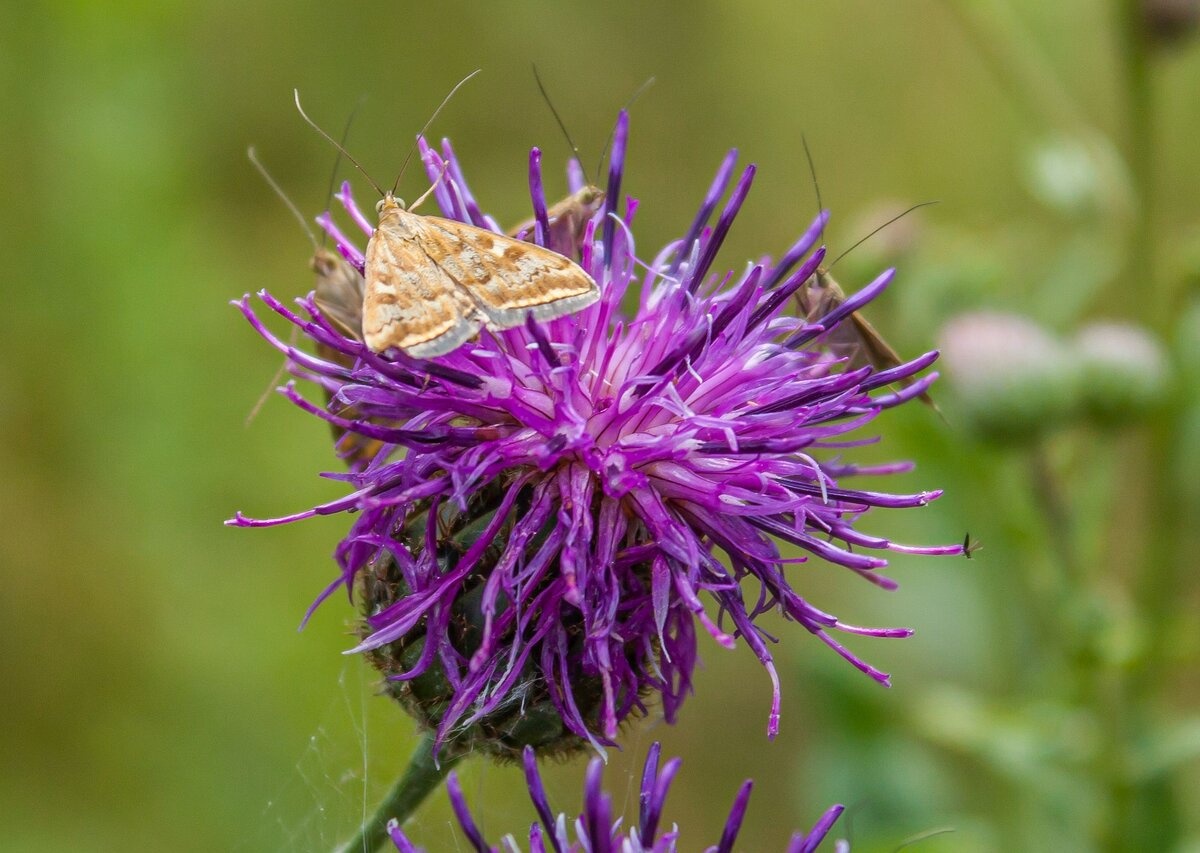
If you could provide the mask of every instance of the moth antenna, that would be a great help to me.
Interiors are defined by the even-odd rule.
[[[327,140],[359,170],[373,187],[382,197],[386,192],[381,187],[346,149],[306,114],[301,104],[298,89],[294,89],[294,98],[297,109],[304,120]]]
[[[926,840],[939,836],[952,833],[956,831],[953,827],[943,827],[925,831],[909,837],[900,843],[891,853],[897,853]]]
[[[334,193],[337,175],[340,167],[343,151],[352,125],[360,108],[367,98],[363,94],[358,100],[348,117],[344,126],[338,150],[330,176],[325,198],[327,206]],[[324,247],[328,234],[323,230],[321,240],[321,247]]]
[[[449,163],[444,161],[441,170],[437,178],[429,188],[411,205],[407,209],[408,212],[414,212],[435,190],[445,176]]]
[[[554,105],[540,77],[536,64],[531,64],[532,70],[536,82],[543,99],[549,108],[574,155],[582,169],[582,158],[578,148],[573,141],[560,115]],[[585,179],[589,176],[584,175]]]
[[[254,145],[247,148],[247,156],[250,161],[300,224],[312,243],[314,250],[318,250],[320,246],[311,228],[299,210],[258,159]]]
[[[937,199],[916,204],[901,212],[873,230],[839,255],[828,265],[827,269],[832,269],[833,266],[853,250],[876,234],[900,219],[918,209],[940,203]]]
[[[815,165],[810,148],[804,135],[801,135],[802,144],[806,157],[816,197],[818,208],[818,216],[824,210]]]
[[[272,391],[278,384],[286,369],[288,361],[286,356],[283,361],[256,402],[244,420],[244,427],[248,428],[258,415]],[[298,327],[293,326],[289,341],[290,346],[295,346],[298,332]]]
[[[646,90],[656,82],[656,78],[652,76],[645,81],[634,93],[626,103],[622,109],[628,111]],[[614,126],[610,132],[602,152],[597,166],[596,173],[599,176],[605,159],[613,141],[616,127]]]
[[[483,69],[476,69],[456,84],[446,96],[418,133],[403,162],[392,189],[393,195],[397,188],[406,168],[417,149],[417,140],[423,137],[428,129],[446,105],[461,87],[479,73]]]

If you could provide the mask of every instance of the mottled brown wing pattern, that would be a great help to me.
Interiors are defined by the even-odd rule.
[[[541,321],[580,310],[598,299],[600,292],[591,277],[575,263],[552,251],[463,223],[436,217],[423,217],[407,211],[388,193],[379,205],[380,221],[366,248],[363,338],[370,349],[378,353],[394,346],[417,358],[430,358],[450,352],[475,335],[484,325],[498,330],[520,326],[530,316]]]
[[[599,299],[599,289],[591,277],[574,262],[548,249],[454,221],[431,216],[421,218],[421,224],[444,272],[469,293],[486,318],[486,325],[498,330],[522,325],[530,312],[536,320],[546,320],[576,312]]]
[[[363,310],[363,338],[371,350],[379,353],[395,345],[416,358],[428,358],[450,352],[479,332],[485,319],[468,293],[446,273],[437,246],[429,244],[421,218],[394,206],[385,212],[368,245],[365,263],[367,279]]]

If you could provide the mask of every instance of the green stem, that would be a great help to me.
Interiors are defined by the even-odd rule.
[[[1050,460],[1047,445],[1043,440],[1037,442],[1030,450],[1031,471],[1036,497],[1047,524],[1050,545],[1054,550],[1062,571],[1058,592],[1065,598],[1069,598],[1072,589],[1084,580],[1082,567],[1076,553],[1074,523],[1070,509]]]
[[[1060,681],[1067,702],[1085,708],[1105,735],[1092,766],[1092,777],[1101,781],[1106,790],[1106,804],[1093,831],[1098,850],[1115,851],[1128,849],[1132,790],[1129,784],[1127,752],[1129,725],[1126,703],[1128,694],[1124,674],[1112,666],[1098,653],[1094,634],[1099,628],[1095,609],[1100,597],[1099,578],[1087,569],[1076,548],[1075,515],[1042,441],[1030,450],[1030,466],[1035,496],[1044,518],[1057,570],[1053,583],[1054,637],[1058,665],[1072,677]]]
[[[1038,50],[1036,42],[1024,28],[1009,2],[1002,0],[950,0],[946,5],[979,50],[981,57],[1007,89],[1018,94],[1017,104],[1028,108],[1041,123],[1071,133],[1091,131],[1092,125],[1044,53]]]
[[[1080,641],[1078,595],[1084,581],[1082,565],[1075,546],[1075,525],[1072,511],[1052,462],[1046,440],[1040,439],[1030,447],[1028,458],[1033,496],[1044,524],[1047,550],[1051,553],[1051,572],[1030,579],[1029,585],[1035,592],[1034,613],[1045,640],[1057,655],[1047,663],[1049,671],[1072,668],[1080,655]]]
[[[1126,108],[1126,153],[1139,203],[1124,281],[1137,281],[1146,298],[1142,301],[1141,321],[1168,334],[1174,308],[1171,288],[1158,279],[1154,249],[1156,232],[1154,227],[1156,204],[1154,164],[1155,123],[1151,68],[1151,48],[1138,0],[1118,0],[1124,53],[1123,74]],[[1179,534],[1184,521],[1174,458],[1180,413],[1174,405],[1154,418],[1149,438],[1149,478],[1152,485],[1153,510],[1144,535],[1149,540],[1144,547],[1137,600],[1149,634],[1149,647],[1139,671],[1139,692],[1151,687],[1164,656],[1163,626],[1180,592],[1181,573],[1188,562],[1180,558]]]
[[[434,743],[433,734],[426,734],[420,741],[404,773],[388,793],[372,815],[363,823],[355,837],[338,849],[337,853],[374,853],[388,838],[387,825],[391,818],[403,823],[435,788],[439,787],[449,772],[466,753],[459,751],[443,750],[440,767],[436,764],[433,755]]]
[[[1113,718],[1111,738],[1127,744],[1148,725],[1149,711],[1161,696],[1168,671],[1163,662],[1167,651],[1165,634],[1180,597],[1180,573],[1188,561],[1182,558],[1179,537],[1183,522],[1174,455],[1178,434],[1177,411],[1160,412],[1149,431],[1149,481],[1151,488],[1151,509],[1142,528],[1141,562],[1134,576],[1136,617],[1147,633],[1146,648],[1133,669],[1116,672],[1112,707],[1122,709],[1123,725]],[[1151,41],[1146,29],[1141,0],[1115,0],[1123,58],[1121,69],[1125,106],[1125,153],[1137,202],[1123,282],[1135,282],[1143,294],[1141,319],[1150,327],[1166,331],[1172,323],[1173,293],[1166,279],[1160,279],[1155,251],[1157,200],[1155,165],[1156,121]],[[1135,825],[1142,807],[1152,796],[1146,786],[1134,786],[1127,767],[1117,764],[1109,768],[1110,835],[1104,849],[1116,851],[1137,843],[1166,847],[1178,839],[1152,839],[1146,830],[1156,829]]]
[[[1154,250],[1154,223],[1156,207],[1154,172],[1154,152],[1155,130],[1150,44],[1145,28],[1140,0],[1116,0],[1123,61],[1121,70],[1124,93],[1126,117],[1125,154],[1136,195],[1136,206],[1124,281],[1138,282],[1141,290],[1148,296],[1145,305],[1151,325],[1158,325],[1165,320],[1170,307],[1166,294],[1157,287]]]

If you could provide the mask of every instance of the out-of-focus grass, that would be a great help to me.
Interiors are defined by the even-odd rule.
[[[413,739],[409,721],[379,699],[358,660],[342,658],[349,608],[332,600],[303,634],[293,631],[306,605],[331,576],[336,518],[250,534],[220,526],[236,508],[264,516],[309,506],[338,492],[314,473],[330,465],[326,431],[273,398],[249,427],[242,423],[278,364],[226,301],[265,286],[283,296],[308,290],[305,238],[243,157],[250,142],[305,211],[319,212],[333,154],[293,113],[290,90],[299,86],[312,113],[334,129],[367,93],[349,145],[379,180],[390,180],[417,128],[457,78],[483,67],[433,129],[453,138],[478,195],[503,222],[526,216],[525,154],[536,143],[551,162],[568,154],[528,72],[535,60],[587,159],[597,157],[618,108],[652,74],[658,82],[633,108],[627,191],[641,198],[639,245],[653,248],[680,231],[727,147],[760,164],[759,180],[722,256],[728,266],[786,247],[817,207],[799,137],[812,144],[835,251],[861,236],[860,216],[882,200],[942,202],[913,216],[920,229],[894,289],[873,308],[873,320],[907,354],[931,347],[937,327],[955,311],[985,305],[1028,311],[1063,329],[1080,313],[1138,314],[1139,281],[1114,282],[1119,248],[1088,220],[1048,206],[1029,191],[1028,163],[1054,132],[988,64],[955,15],[939,2],[480,4],[459,6],[271,3],[47,3],[4,13],[0,223],[10,248],[0,332],[0,449],[3,591],[0,595],[3,849],[330,849],[394,775]],[[706,667],[678,728],[639,728],[606,773],[615,791],[629,788],[652,737],[686,759],[670,805],[690,845],[715,837],[741,778],[758,779],[743,849],[774,849],[833,800],[847,801],[857,849],[885,850],[922,829],[956,827],[918,850],[1006,850],[1055,822],[1074,827],[1090,803],[1049,772],[1031,795],[1029,769],[1047,766],[1025,724],[1032,718],[1070,758],[1095,736],[1043,702],[1027,672],[1040,667],[1018,590],[1047,543],[1018,458],[970,443],[956,426],[916,407],[885,416],[879,457],[918,460],[898,488],[945,487],[948,496],[926,511],[877,516],[868,529],[906,541],[959,541],[966,529],[986,543],[974,562],[896,557],[900,591],[889,595],[825,566],[809,565],[802,592],[853,622],[915,625],[908,642],[854,640],[855,649],[896,676],[893,691],[879,690],[793,626],[783,626],[784,732],[773,745],[764,740],[769,685],[745,653],[704,647]],[[1186,48],[1155,63],[1161,281],[1198,274],[1200,169],[1195,162],[1197,50]],[[1121,138],[1117,41],[1106,5],[1024,1],[1012,11],[1098,131]],[[1157,490],[1136,435],[1065,447],[1068,467],[1108,477],[1133,537],[1155,535],[1140,501]],[[493,836],[531,819],[513,768],[467,767],[468,789]],[[1179,627],[1170,706],[1195,706],[1197,643],[1187,624]],[[442,796],[435,796],[412,833],[434,849],[455,849]],[[842,283],[859,287],[878,258],[870,243],[843,262]],[[575,807],[581,766],[550,771],[556,804]],[[1137,547],[1101,529],[1115,577]],[[1000,735],[972,752],[953,738],[974,725]],[[1195,806],[1173,817],[1176,839],[1200,832]],[[1086,840],[1054,838],[1058,849],[1086,849]],[[1098,520],[1114,508],[1083,503]],[[415,169],[402,189],[422,189]]]

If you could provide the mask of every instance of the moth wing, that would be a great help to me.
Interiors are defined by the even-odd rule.
[[[381,224],[369,242],[365,262],[366,279],[363,306],[363,333],[366,344],[373,352],[382,352],[394,345],[415,358],[432,358],[452,351],[478,333],[485,319],[470,296],[443,269],[443,259],[427,243],[425,229],[414,223],[419,217],[412,216],[405,220],[405,230]]]
[[[346,337],[359,341],[363,339],[362,327],[363,321],[364,277],[343,258],[325,249],[320,249],[313,259],[312,265],[317,275],[314,299],[323,316]]]
[[[884,370],[903,365],[903,359],[860,312],[853,312],[848,318],[823,336],[828,347],[837,356],[847,358],[847,370],[857,369],[869,363],[877,370]],[[810,322],[815,322],[845,301],[845,294],[830,274],[817,273],[797,293],[802,308]],[[924,392],[918,396],[924,403],[941,413],[928,393]],[[910,378],[900,383],[907,386],[915,380]]]
[[[589,274],[568,258],[538,246],[455,221],[428,216],[421,218],[429,244],[439,266],[470,295],[486,318],[486,323],[490,328],[505,329],[523,325],[530,312],[536,320],[547,320],[581,310],[599,299],[599,289]]]
[[[605,195],[604,191],[589,185],[559,201],[548,209],[547,216],[550,233],[547,238],[548,244],[556,250],[561,250],[570,258],[577,254],[585,233],[587,224],[601,208]],[[507,231],[508,236],[518,239],[524,239],[535,232],[535,220],[531,218]]]
[[[859,312],[855,312],[851,318],[861,340],[866,357],[875,369],[881,371],[900,366],[905,362],[901,357]],[[940,410],[928,392],[922,392],[919,396],[920,400],[940,414]],[[910,377],[900,382],[904,386],[911,385],[916,379]]]
[[[850,318],[863,346],[867,358],[876,370],[884,370],[900,366],[903,362],[899,355],[874,328],[872,324],[863,317],[860,312],[854,312]]]
[[[873,333],[873,328],[855,312],[831,329],[821,335],[821,341],[835,357],[846,359],[846,370],[857,369],[867,364],[870,356],[869,349],[863,333],[863,325]],[[811,277],[796,294],[808,321],[815,324],[846,301],[846,295],[832,277],[819,271]]]

